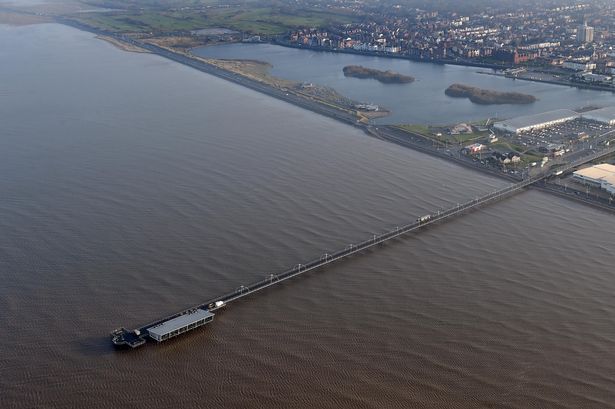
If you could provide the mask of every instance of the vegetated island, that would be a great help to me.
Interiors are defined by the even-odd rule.
[[[383,83],[400,83],[398,84],[410,83],[414,81],[414,77],[405,75],[391,71],[383,71],[355,65],[351,65],[343,67],[343,72],[346,77],[365,78],[370,78],[375,79]]]
[[[444,91],[447,96],[461,98],[468,98],[471,102],[482,105],[501,104],[529,104],[534,102],[538,99],[532,95],[513,92],[500,92],[492,90],[487,90],[461,84],[453,84]]]

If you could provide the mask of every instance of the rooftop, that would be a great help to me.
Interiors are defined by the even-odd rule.
[[[594,166],[582,169],[574,172],[574,175],[583,176],[581,177],[590,178],[596,180],[600,180],[609,184],[615,186],[615,165],[607,164],[600,164]]]
[[[592,110],[584,113],[583,116],[589,119],[596,119],[606,121],[610,121],[615,120],[615,106],[607,107],[595,110]]]
[[[558,110],[550,111],[542,113],[530,115],[522,116],[499,122],[496,124],[500,124],[514,128],[520,128],[529,127],[555,121],[575,118],[580,117],[578,113],[574,111],[566,109],[560,109]]]
[[[164,322],[158,325],[147,329],[148,332],[156,334],[161,336],[168,333],[194,323],[200,320],[205,319],[209,317],[213,317],[215,315],[208,311],[201,309],[197,309],[193,312],[181,315],[177,317]]]

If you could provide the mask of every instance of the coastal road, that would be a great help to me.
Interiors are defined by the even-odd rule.
[[[459,165],[473,169],[515,183],[522,181],[521,177],[503,173],[499,170],[484,165],[479,161],[475,161],[471,158],[443,148],[434,146],[432,141],[420,135],[398,129],[392,126],[374,126],[358,122],[357,117],[353,112],[342,110],[302,95],[297,95],[291,90],[278,88],[221,68],[207,62],[154,45],[142,42],[129,37],[93,28],[69,19],[58,19],[59,23],[67,25],[99,35],[105,35],[147,50],[153,53],[204,72],[303,108],[329,117],[364,130],[369,135],[437,157],[453,162]],[[575,162],[577,166],[590,161],[589,157],[595,156],[596,152],[587,156],[575,151],[574,157],[567,159],[569,164]],[[561,195],[553,189],[544,188],[543,191]]]
[[[346,111],[310,98],[295,94],[292,90],[284,89],[251,79],[236,73],[223,69],[199,59],[154,45],[137,40],[127,36],[96,29],[69,19],[58,19],[58,22],[81,30],[91,32],[97,35],[112,37],[119,41],[124,42],[149,51],[154,54],[158,55],[214,76],[224,79],[245,87],[281,100],[354,126],[365,127],[357,122],[358,118],[353,112]]]
[[[501,178],[505,179],[512,182],[518,182],[522,180],[521,178],[506,174],[498,170],[482,164],[480,161],[474,161],[471,157],[460,154],[453,149],[448,149],[441,147],[434,147],[433,143],[420,135],[401,130],[391,126],[368,126],[366,130],[373,136],[402,146],[408,147],[421,152],[450,161],[462,166],[466,167]]]
[[[593,195],[591,196],[586,195],[586,193],[545,181],[532,185],[532,188],[548,193],[556,195],[567,199],[572,200],[597,208],[611,212],[615,212],[615,202],[607,199],[597,197]]]
[[[357,125],[357,118],[354,113],[348,112],[309,98],[295,94],[292,90],[278,88],[217,67],[209,63],[150,44],[135,41],[131,39],[130,42],[137,46],[169,59],[194,68],[201,71],[232,82],[256,91],[290,103],[311,111],[316,112],[343,122],[353,125]]]

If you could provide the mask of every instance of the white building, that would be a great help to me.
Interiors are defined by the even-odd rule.
[[[546,128],[557,124],[573,120],[580,117],[578,113],[574,111],[566,109],[560,109],[539,114],[523,116],[499,122],[494,125],[494,128],[503,131],[513,133],[519,133],[533,130]]]
[[[466,150],[471,153],[477,153],[484,149],[485,146],[479,143],[475,143],[465,147]]]
[[[577,29],[577,41],[581,43],[589,43],[593,42],[594,38],[594,28],[585,24],[580,26]]]
[[[590,71],[595,69],[597,64],[588,62],[580,61],[565,61],[562,65],[563,68],[575,71]]]
[[[575,179],[579,180],[583,183],[598,186],[610,194],[615,196],[615,166],[608,164],[600,164],[594,166],[579,170],[573,173]]]
[[[385,52],[390,53],[399,53],[401,52],[401,48],[400,47],[392,46],[388,46],[386,47],[385,48]]]
[[[607,84],[611,82],[612,82],[612,77],[610,76],[599,74],[595,74],[588,72],[584,72],[580,74],[575,74],[579,79],[586,82]]]
[[[612,107],[607,107],[600,109],[589,111],[582,114],[583,119],[591,120],[610,125],[615,125],[615,106],[610,106]]]

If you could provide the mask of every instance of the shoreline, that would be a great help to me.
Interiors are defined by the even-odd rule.
[[[0,4],[0,24],[4,25],[15,26],[15,27],[31,25],[50,23],[54,21],[46,16],[32,14],[21,12],[15,10],[7,9],[3,8],[2,4]]]
[[[541,79],[536,79],[520,77],[505,77],[510,79],[526,81],[543,83],[555,85],[565,86],[580,89],[584,89],[596,91],[608,92],[615,93],[615,88],[603,87],[589,84],[577,83],[570,81],[561,81]]]
[[[480,105],[495,105],[512,104],[517,105],[530,104],[536,102],[537,98],[529,94],[523,94],[515,92],[503,92],[489,89],[485,89],[458,83],[454,83],[445,90],[445,95],[446,95],[452,98],[461,98],[470,100],[472,103]]]
[[[342,111],[353,112],[358,122],[368,123],[372,119],[385,117],[389,115],[390,111],[386,109],[379,109],[375,111],[365,110],[356,107],[364,104],[339,94],[335,89],[326,86],[315,84],[307,84],[299,81],[289,80],[271,75],[269,71],[272,66],[270,63],[264,61],[252,59],[210,59],[195,54],[189,50],[184,53],[189,57],[215,66],[223,70],[237,74],[254,81],[265,84],[273,88],[282,90],[288,93],[292,93],[305,99],[314,101],[324,105],[332,106]]]
[[[319,47],[313,47],[291,44],[274,40],[268,43],[270,44],[285,47],[319,52],[323,52],[360,55],[375,57],[407,60],[417,62],[444,65],[451,65],[484,68],[499,70],[513,68],[515,68],[508,64],[496,64],[476,62],[455,60],[451,59],[426,59],[405,55],[401,55],[382,52],[361,51],[352,49],[334,49]]]
[[[350,54],[390,59],[399,59],[422,63],[428,63],[440,65],[448,65],[479,68],[494,70],[496,72],[476,71],[479,74],[495,76],[516,80],[520,80],[569,87],[573,88],[615,93],[615,88],[569,81],[563,81],[534,78],[527,78],[520,76],[509,76],[497,71],[501,71],[506,69],[515,68],[514,66],[475,62],[444,59],[426,59],[404,55],[399,55],[381,52],[360,51],[351,49],[333,49],[289,44],[272,40],[273,41],[260,43],[258,44],[269,44],[289,48],[318,52],[322,52],[342,54]],[[236,43],[226,43],[230,45]]]
[[[297,94],[288,89],[282,88],[277,88],[272,85],[249,78],[235,72],[224,69],[204,59],[151,44],[139,42],[129,37],[104,32],[71,20],[58,19],[59,23],[84,31],[105,36],[111,36],[119,42],[126,42],[137,47],[142,48],[152,53],[236,84],[322,115],[362,130],[367,135],[427,154],[475,171],[513,183],[523,180],[522,178],[503,173],[480,165],[468,158],[454,156],[440,144],[435,144],[433,140],[414,132],[400,129],[394,125],[375,126],[370,124],[355,111],[345,110],[323,101]],[[611,208],[605,209],[615,213],[615,205]]]
[[[571,81],[541,79],[539,78],[528,78],[520,76],[507,76],[506,74],[494,72],[476,71],[478,74],[495,76],[514,80],[518,80],[555,85],[570,87],[580,89],[585,89],[594,91],[598,91],[615,93],[615,87],[607,87],[589,84],[579,83]]]
[[[394,59],[400,59],[423,63],[429,63],[441,65],[450,65],[490,69],[498,71],[516,67],[509,64],[495,64],[445,59],[426,59],[404,55],[399,55],[381,52],[362,51],[351,49],[332,49],[320,47],[311,47],[280,42],[273,40],[269,44],[290,48],[319,52],[323,52],[360,55],[374,57]],[[568,81],[562,81],[532,78],[526,78],[519,76],[514,77],[495,72],[476,71],[480,74],[498,76],[506,78],[557,85],[590,90],[610,92],[615,93],[615,87],[612,88],[589,84],[579,83]]]
[[[140,53],[149,53],[151,52],[135,45],[126,43],[118,40],[116,38],[104,35],[96,35],[95,38],[102,40],[110,44],[123,51],[129,52]]]

